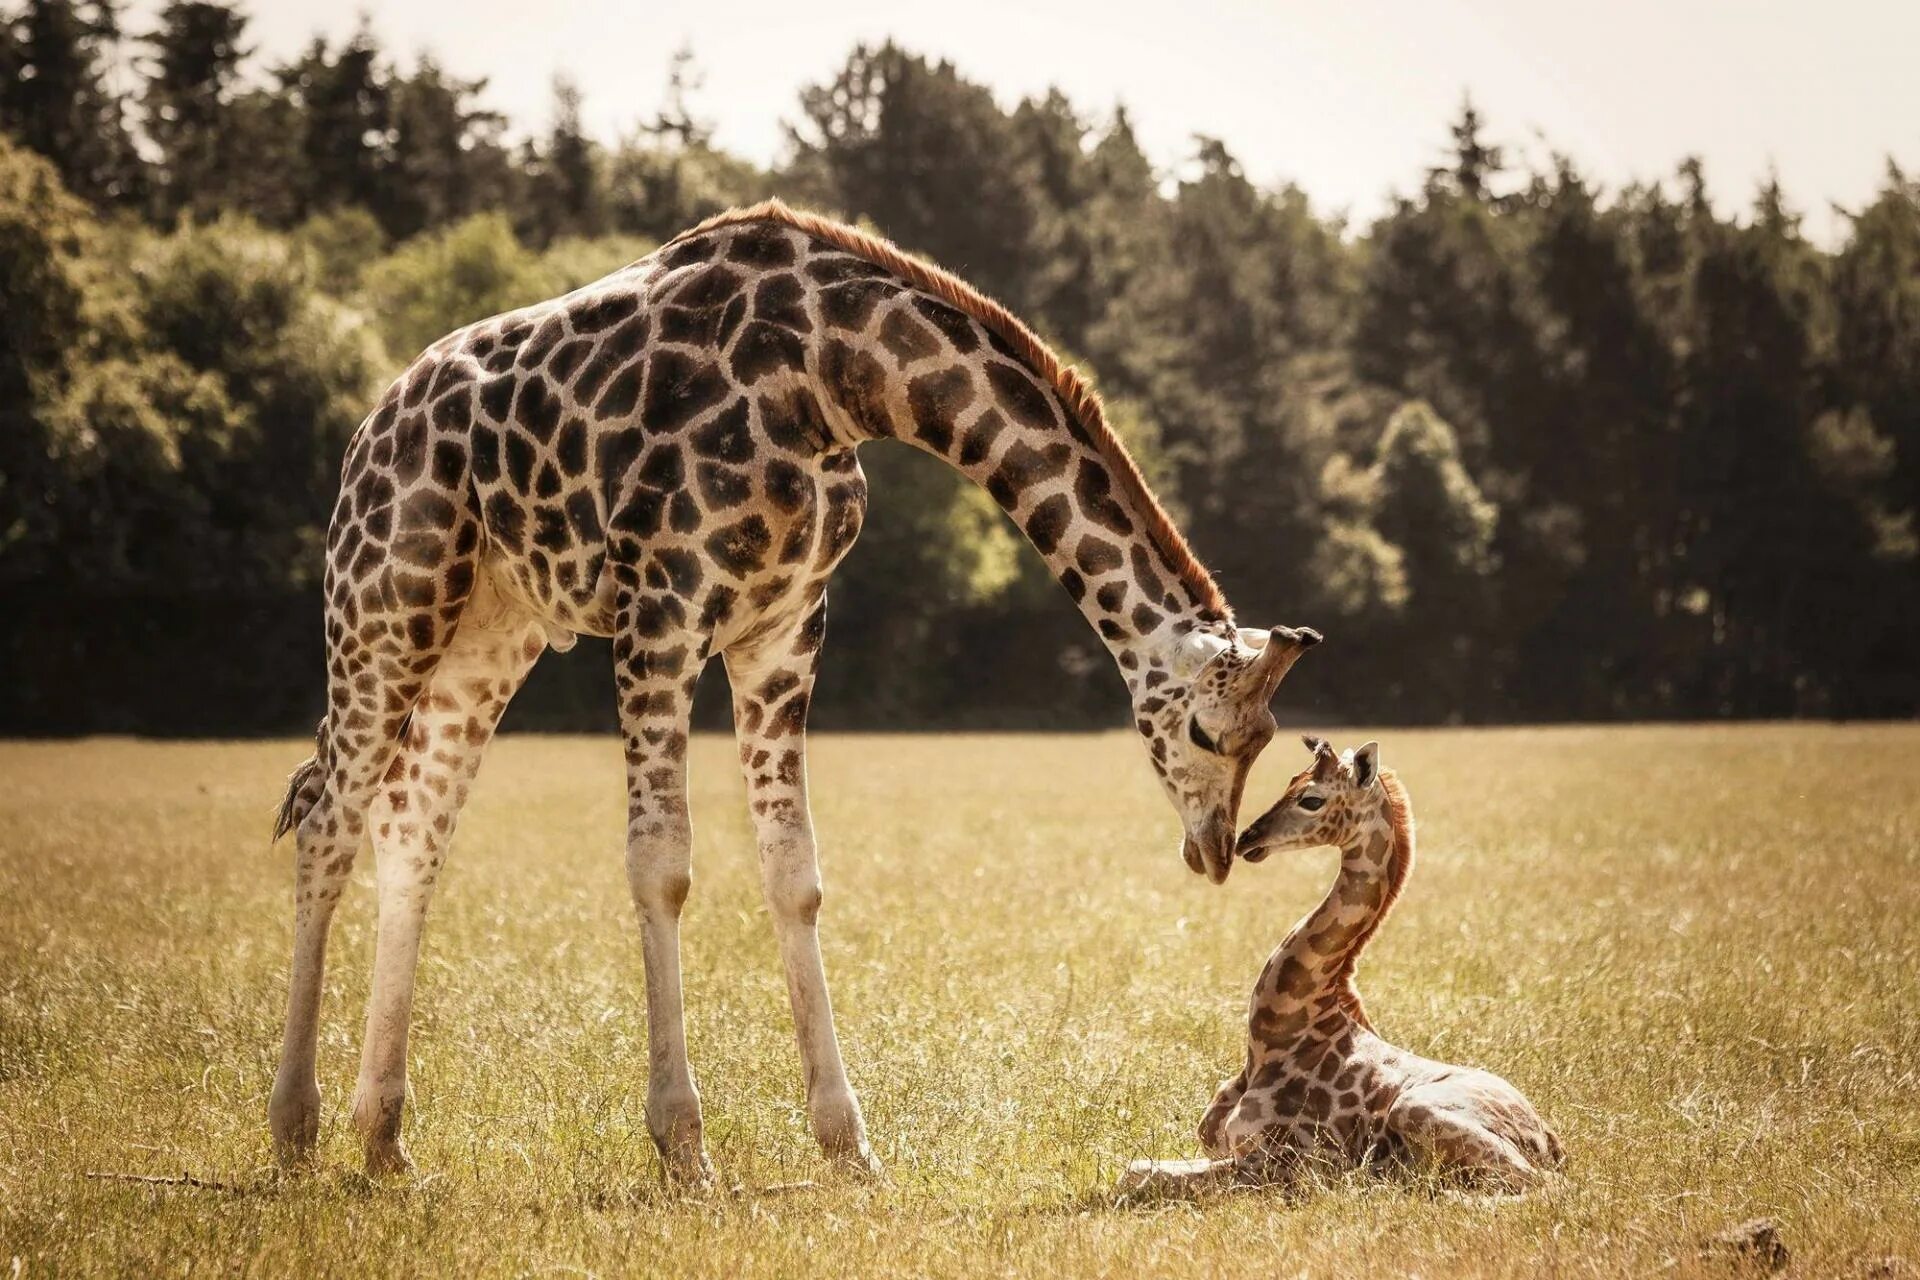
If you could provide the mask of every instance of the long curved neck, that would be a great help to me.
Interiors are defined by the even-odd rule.
[[[1266,963],[1256,990],[1256,1003],[1281,1012],[1334,997],[1362,1024],[1370,1026],[1352,979],[1358,959],[1397,899],[1410,872],[1414,854],[1413,826],[1405,794],[1397,779],[1383,771],[1379,784],[1386,790],[1378,817],[1362,826],[1341,850],[1340,870],[1322,902],[1296,925]]]
[[[878,302],[853,332],[825,328],[818,349],[820,382],[833,409],[835,434],[850,439],[896,438],[940,457],[988,493],[1035,547],[1133,684],[1144,678],[1146,653],[1190,629],[1228,620],[1217,590],[1178,540],[1121,446],[1101,421],[1089,395],[1070,399],[1053,379],[1036,369],[980,321],[923,291],[901,288]],[[834,308],[823,299],[822,312],[830,318]]]

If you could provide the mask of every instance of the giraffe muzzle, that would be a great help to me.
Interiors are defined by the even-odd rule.
[[[1217,885],[1224,883],[1230,873],[1234,857],[1234,837],[1230,824],[1214,822],[1198,837],[1190,833],[1183,838],[1182,854],[1190,869]]]

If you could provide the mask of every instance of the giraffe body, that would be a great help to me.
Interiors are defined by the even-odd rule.
[[[628,778],[627,873],[643,936],[649,1021],[648,1123],[671,1177],[706,1179],[699,1104],[683,1030],[677,928],[692,881],[684,763],[693,690],[709,658],[725,660],[766,893],[787,974],[815,1134],[829,1153],[866,1168],[874,1164],[837,1044],[816,933],[821,891],[806,789],[803,731],[825,625],[827,581],[860,530],[867,487],[854,450],[871,439],[896,439],[940,456],[995,497],[1035,546],[1117,660],[1153,768],[1183,820],[1188,865],[1220,881],[1228,870],[1241,783],[1274,727],[1266,702],[1314,632],[1242,630],[1110,431],[1092,392],[1018,321],[959,281],[871,236],[772,204],[716,217],[628,267],[566,296],[474,324],[435,343],[401,375],[349,444],[328,539],[325,584],[329,706],[312,756],[292,776],[277,831],[297,833],[295,938],[285,1042],[270,1109],[277,1151],[290,1163],[310,1152],[319,1126],[314,1051],[329,921],[360,847],[370,837],[378,859],[380,935],[354,1114],[371,1170],[406,1168],[400,1134],[413,973],[428,904],[470,781],[501,714],[540,653],[583,634],[611,637]]]
[[[1392,774],[1379,772],[1373,743],[1342,760],[1321,740],[1309,739],[1316,760],[1240,838],[1239,854],[1256,862],[1276,850],[1337,846],[1342,856],[1340,872],[1322,903],[1292,930],[1265,965],[1250,999],[1247,1057],[1240,1072],[1221,1086],[1199,1125],[1200,1144],[1212,1159],[1175,1165],[1143,1161],[1128,1174],[1129,1191],[1165,1190],[1223,1181],[1285,1181],[1308,1169],[1335,1172],[1368,1166],[1417,1167],[1492,1189],[1518,1192],[1534,1185],[1564,1162],[1559,1140],[1520,1091],[1490,1072],[1429,1060],[1388,1043],[1372,1028],[1352,979],[1357,958],[1393,904],[1410,872],[1414,849],[1412,817],[1404,788]]]

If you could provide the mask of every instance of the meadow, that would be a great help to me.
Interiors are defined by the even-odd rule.
[[[416,1010],[409,1135],[417,1176],[368,1182],[347,1117],[373,934],[370,856],[336,923],[320,1066],[327,1107],[317,1174],[274,1179],[264,1124],[286,982],[291,847],[268,848],[265,831],[300,743],[0,742],[0,1270],[16,1274],[679,1274],[730,1278],[810,1273],[1263,1275],[1726,1275],[1695,1249],[1701,1238],[1745,1217],[1776,1217],[1800,1275],[1896,1275],[1920,1258],[1920,726],[1768,726],[1380,732],[1384,762],[1408,781],[1420,825],[1419,861],[1403,902],[1362,965],[1360,984],[1380,1030],[1407,1048],[1500,1071],[1532,1096],[1571,1152],[1565,1185],[1524,1201],[1470,1201],[1353,1180],[1302,1203],[1258,1193],[1120,1209],[1107,1192],[1131,1157],[1190,1155],[1199,1111],[1240,1054],[1244,996],[1265,955],[1331,878],[1330,853],[1268,861],[1212,889],[1179,863],[1174,819],[1128,736],[816,736],[813,799],[828,887],[822,929],[843,1044],[888,1181],[870,1186],[826,1168],[807,1135],[789,1016],[729,740],[705,735],[694,743],[695,883],[684,930],[690,1039],[721,1188],[698,1198],[667,1193],[643,1122],[645,1039],[640,952],[621,864],[624,802],[615,740],[507,736],[486,762],[430,922]],[[1247,816],[1307,757],[1283,736],[1254,774]],[[220,1186],[148,1186],[87,1175],[185,1173]]]

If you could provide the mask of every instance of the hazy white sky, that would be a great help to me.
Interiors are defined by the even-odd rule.
[[[800,85],[826,78],[856,40],[892,36],[912,49],[953,59],[966,75],[991,85],[1006,104],[1056,83],[1084,110],[1103,116],[1119,101],[1128,105],[1148,154],[1168,168],[1189,156],[1194,132],[1222,136],[1257,182],[1297,181],[1321,207],[1364,219],[1382,210],[1391,189],[1410,190],[1440,153],[1463,91],[1473,95],[1499,141],[1544,154],[1543,138],[1606,184],[1667,174],[1685,153],[1701,154],[1721,205],[1742,207],[1771,164],[1820,240],[1836,232],[1830,202],[1857,206],[1878,186],[1888,154],[1920,171],[1920,0],[1837,0],[1795,4],[1764,0],[1268,0],[1107,0],[963,0],[935,5],[898,0],[709,0],[681,5],[615,0],[367,0],[382,45],[406,61],[428,49],[457,74],[489,77],[488,101],[524,130],[545,126],[553,74],[565,70],[583,86],[589,126],[610,139],[658,106],[670,52],[690,43],[707,78],[697,111],[716,123],[719,142],[764,163],[780,155]],[[268,58],[291,54],[318,30],[339,38],[355,25],[355,8],[330,0],[252,0],[252,40]],[[145,0],[129,18],[136,30],[158,0]]]

